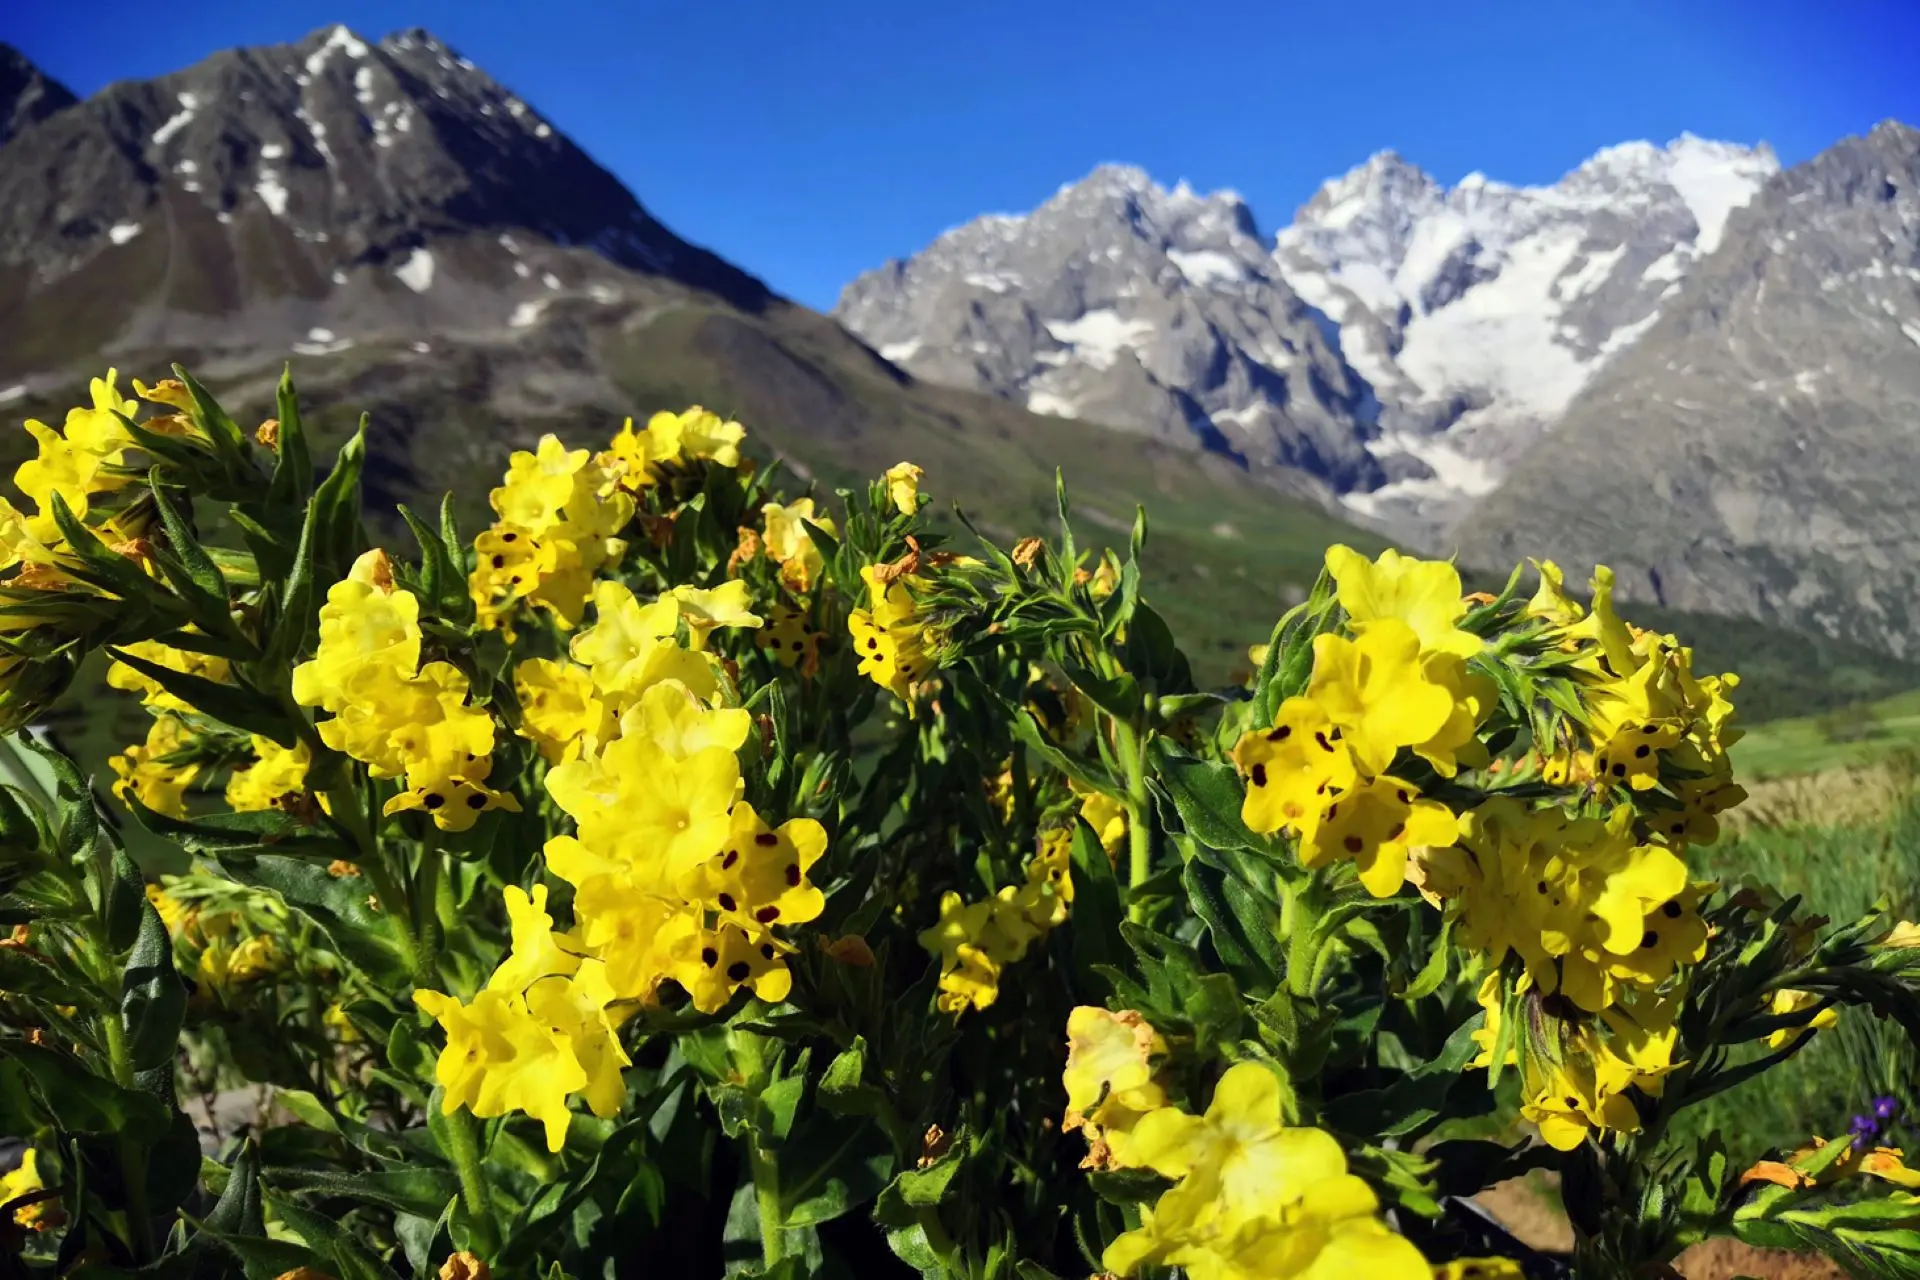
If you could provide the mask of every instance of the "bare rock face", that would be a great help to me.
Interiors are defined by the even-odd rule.
[[[1481,564],[1503,563],[1518,551],[1554,555],[1576,573],[1603,559],[1620,571],[1624,594],[1689,609],[1741,614],[1858,639],[1905,656],[1920,642],[1913,602],[1920,587],[1920,493],[1911,482],[1920,413],[1920,131],[1889,122],[1780,175],[1728,222],[1722,243],[1692,274],[1641,339],[1595,376],[1545,442],[1526,455],[1458,530],[1462,556]]]
[[[501,330],[529,324],[555,299],[581,293],[613,298],[641,277],[702,290],[752,310],[772,296],[754,278],[671,234],[623,187],[527,104],[429,34],[414,29],[373,44],[336,26],[291,45],[221,52],[186,70],[149,81],[117,83],[81,104],[26,65],[0,57],[0,157],[0,376],[34,374],[101,351],[173,345],[217,352],[326,347],[400,332]]]
[[[1254,468],[1291,468],[1336,491],[1384,483],[1385,472],[1364,446],[1374,408],[1369,390],[1342,361],[1322,318],[1281,280],[1244,201],[1230,191],[1201,196],[1183,185],[1168,191],[1134,168],[1104,166],[1025,216],[987,216],[947,233],[911,259],[871,271],[848,286],[833,314],[887,358],[919,377],[1009,398],[1039,413],[1085,419],[1237,457]]]
[[[0,146],[4,144],[18,132],[73,104],[77,100],[67,88],[50,78],[12,46],[0,42]]]

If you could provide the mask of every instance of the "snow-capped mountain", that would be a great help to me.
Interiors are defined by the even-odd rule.
[[[1730,223],[1715,253],[1698,267],[1643,339],[1599,371],[1546,440],[1515,462],[1506,481],[1461,522],[1453,540],[1469,563],[1497,565],[1515,550],[1557,558],[1576,582],[1598,561],[1616,569],[1621,595],[1694,610],[1753,616],[1784,627],[1815,628],[1909,657],[1920,651],[1920,493],[1912,483],[1916,423],[1920,425],[1920,130],[1889,121],[1780,174]]]
[[[1662,148],[1638,141],[1602,150],[1551,187],[1513,187],[1473,174],[1449,190],[1389,151],[1323,187],[1276,238],[1275,261],[1287,284],[1338,324],[1343,355],[1383,401],[1381,429],[1368,446],[1382,456],[1411,454],[1432,473],[1345,496],[1350,507],[1372,514],[1426,517],[1448,524],[1467,500],[1492,490],[1506,464],[1561,415],[1598,369],[1648,329],[1698,261],[1717,246],[1731,211],[1747,203],[1780,166],[1769,147],[1750,148],[1684,136]]]
[[[1093,420],[1179,442],[1229,451],[1257,467],[1287,469],[1343,490],[1378,486],[1388,475],[1362,444],[1363,426],[1374,411],[1368,391],[1340,358],[1324,321],[1281,280],[1245,202],[1231,191],[1199,195],[1183,184],[1167,191],[1136,167],[1104,166],[1024,216],[987,216],[946,233],[921,253],[862,276],[846,288],[834,315],[893,362],[922,378],[1004,396],[1038,412]]]
[[[510,331],[530,326],[555,302],[634,300],[636,279],[680,284],[754,307],[771,296],[760,282],[663,228],[624,187],[528,104],[432,35],[415,29],[372,42],[336,25],[293,44],[222,51],[187,69],[146,81],[119,81],[81,103],[9,49],[0,58],[0,117],[16,130],[0,154],[0,375],[47,372],[64,353],[167,346],[205,351],[324,350],[387,336],[436,332]],[[27,318],[37,313],[64,317],[51,329]]]
[[[1497,483],[1507,463],[1556,419],[1597,370],[1647,328],[1699,259],[1714,249],[1728,218],[1779,167],[1772,151],[1682,137],[1663,148],[1639,141],[1603,150],[1551,187],[1514,187],[1475,174],[1450,189],[1390,152],[1323,186],[1268,248],[1239,196],[1160,188],[1138,169],[1105,166],[1025,216],[988,216],[948,232],[919,254],[859,277],[844,292],[835,315],[887,357],[918,376],[1007,396],[1039,409],[1224,447],[1254,465],[1306,470],[1351,508],[1417,540],[1433,538]]]

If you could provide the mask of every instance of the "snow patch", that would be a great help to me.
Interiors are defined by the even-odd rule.
[[[26,384],[18,384],[0,390],[0,404],[5,404],[24,397],[27,392]]]
[[[305,60],[306,73],[310,76],[318,75],[334,52],[338,50],[350,58],[357,59],[365,57],[369,51],[367,45],[358,39],[343,25],[336,25],[321,46]]]
[[[151,141],[155,146],[163,146],[192,120],[196,111],[200,104],[199,98],[191,92],[181,92],[176,96],[180,111],[162,124],[152,136]]]
[[[284,215],[288,201],[288,190],[282,183],[277,172],[270,169],[262,170],[253,188],[275,217]]]
[[[430,344],[424,341],[417,341],[411,344],[411,348],[415,353],[422,354],[428,354],[431,350]]]
[[[1910,323],[1902,323],[1900,327],[1903,334],[1917,346],[1920,346],[1920,327]]]
[[[1242,280],[1245,274],[1242,266],[1230,256],[1217,250],[1202,250],[1192,251],[1169,249],[1166,256],[1191,284],[1203,288],[1225,282]]]
[[[971,286],[985,289],[997,294],[1024,287],[1024,280],[1018,274],[1007,272],[972,272],[963,275],[963,282]]]
[[[309,330],[307,336],[310,341],[321,343],[332,342],[335,337],[334,331],[321,327],[314,327]]]
[[[604,305],[615,304],[621,300],[621,295],[618,290],[610,286],[602,284],[594,284],[589,286],[588,293],[592,301]]]
[[[374,75],[372,65],[363,65],[356,70],[354,80],[357,101],[364,105],[372,105],[374,99],[373,88]]]
[[[1077,407],[1073,401],[1046,391],[1035,391],[1028,396],[1026,407],[1030,412],[1041,415],[1071,418],[1077,415]]]
[[[331,274],[331,279],[334,284],[339,285],[347,283],[348,277],[344,271],[336,268]]]
[[[286,152],[285,146],[279,143],[269,143],[262,146],[260,152],[261,158],[270,160],[279,159],[285,156]]]
[[[1124,320],[1109,308],[1087,313],[1074,321],[1045,321],[1047,332],[1056,340],[1074,346],[1076,356],[1094,369],[1102,370],[1112,367],[1121,349],[1135,349],[1154,332],[1153,323],[1142,320]]]
[[[544,122],[537,125],[534,130],[534,133],[537,138],[544,139],[552,135],[552,129]]]
[[[922,340],[916,337],[905,341],[884,344],[878,348],[879,354],[889,362],[897,364],[911,359],[923,346]]]
[[[528,278],[531,274],[531,269],[525,262],[517,261],[513,265],[514,274],[521,278]]]
[[[556,275],[551,272],[547,272],[542,274],[541,278],[543,285],[550,290],[559,290],[561,287],[561,282]]]
[[[1701,255],[1711,253],[1718,244],[1732,211],[1750,202],[1767,175],[1778,167],[1757,163],[1754,156],[1684,134],[1668,150],[1669,161],[1666,177],[1688,208],[1700,230],[1695,242]]]
[[[109,228],[107,235],[114,245],[124,245],[139,235],[143,229],[139,223],[119,223]]]
[[[519,304],[511,315],[508,322],[511,328],[529,328],[538,321],[548,302],[546,299],[537,299]]]
[[[393,272],[403,284],[416,293],[422,293],[431,287],[435,272],[435,260],[431,252],[423,248],[415,248],[407,259]]]
[[[1677,283],[1683,279],[1691,258],[1691,251],[1685,246],[1677,246],[1649,265],[1643,273],[1642,278],[1647,281]]]

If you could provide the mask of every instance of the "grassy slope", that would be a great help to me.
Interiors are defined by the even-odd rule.
[[[1920,690],[1870,702],[1844,706],[1830,713],[1781,719],[1760,725],[1735,747],[1735,757],[1743,772],[1759,778],[1811,774],[1844,766],[1874,763],[1896,752],[1920,749]]]

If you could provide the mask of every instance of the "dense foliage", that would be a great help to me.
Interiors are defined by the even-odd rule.
[[[15,476],[28,508],[0,505],[4,723],[30,726],[97,649],[113,657],[108,684],[152,713],[151,732],[112,761],[117,808],[195,859],[191,872],[147,883],[78,768],[27,733],[51,790],[0,789],[0,1130],[27,1144],[0,1192],[0,1275],[339,1277],[632,1274],[1299,1277],[1535,1274],[1541,1265],[1460,1202],[1530,1168],[1560,1175],[1582,1277],[1640,1276],[1711,1234],[1828,1251],[1865,1276],[1920,1268],[1920,1177],[1867,1129],[1740,1168],[1676,1119],[1792,1057],[1846,1014],[1920,1032],[1920,928],[1871,913],[1834,925],[1754,885],[1695,882],[1686,861],[1744,796],[1731,771],[1736,678],[1695,673],[1687,647],[1618,618],[1604,570],[1583,603],[1542,563],[1536,588],[1466,596],[1451,565],[1332,547],[1318,586],[1252,651],[1259,669],[1239,688],[1200,689],[1141,577],[1144,513],[1124,555],[1076,548],[1062,487],[1057,538],[950,545],[923,524],[920,469],[905,463],[835,503],[785,492],[743,450],[743,428],[705,411],[658,415],[593,452],[550,438],[513,457],[478,536],[404,512],[416,549],[368,547],[360,516],[360,437],[317,478],[291,384],[251,439],[186,373],[124,399],[108,376]],[[240,1086],[271,1086],[271,1106],[206,1156],[195,1126]]]

